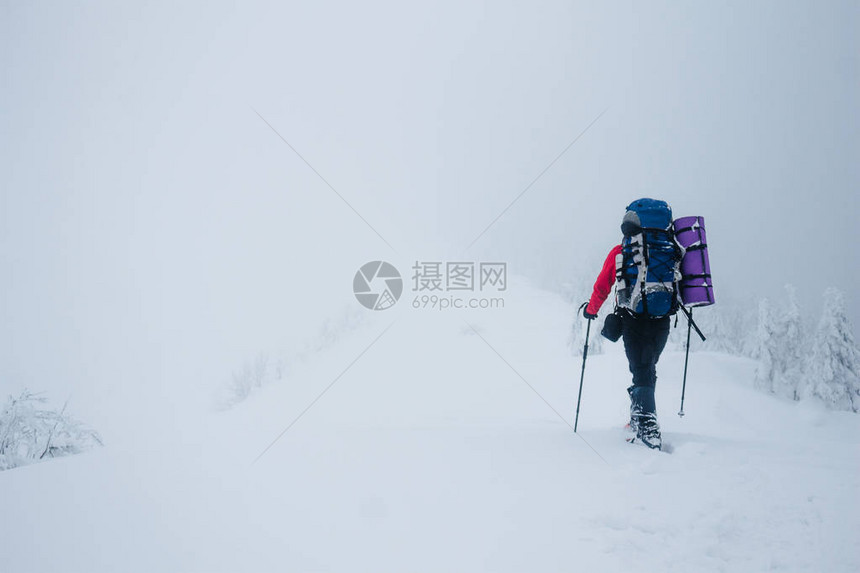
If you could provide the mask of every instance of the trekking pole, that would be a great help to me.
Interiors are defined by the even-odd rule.
[[[683,306],[679,307],[683,310],[688,320],[688,329],[686,341],[685,363],[682,388],[681,405],[678,415],[683,418],[684,414],[684,408],[685,392],[690,346],[691,331],[694,326],[697,332],[703,342],[707,340],[693,320],[692,315],[692,307],[689,311]]]
[[[579,414],[584,377],[585,367],[587,357],[589,340],[591,320],[588,320],[586,336],[583,351],[583,356],[581,376],[578,395],[576,412],[574,430],[575,434],[577,431]],[[589,303],[585,302],[579,309],[580,312]]]
[[[681,402],[680,410],[678,413],[679,417],[684,417],[684,407],[685,391],[687,374],[690,342],[692,326],[692,322],[688,320],[688,328],[686,340],[686,346],[684,370],[683,378]]]

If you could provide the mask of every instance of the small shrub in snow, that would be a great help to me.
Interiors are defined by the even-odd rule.
[[[241,370],[233,372],[231,382],[229,386],[230,395],[228,398],[228,403],[236,403],[246,399],[251,392],[261,387],[268,381],[269,371],[269,363],[268,356],[264,353],[260,353],[253,362],[249,361],[245,362]]]
[[[216,408],[228,409],[246,399],[249,395],[265,385],[285,378],[291,366],[306,361],[309,357],[324,351],[334,346],[344,337],[356,330],[364,324],[366,313],[351,306],[333,319],[326,319],[314,338],[305,342],[303,350],[289,354],[286,359],[279,359],[272,368],[268,355],[262,352],[252,361],[246,361],[240,370],[233,372],[225,393],[223,388],[219,391],[216,400]]]
[[[568,343],[572,355],[577,356],[582,356],[588,327],[588,321],[582,316],[580,310],[580,314],[574,318]],[[605,318],[604,313],[601,313],[598,318],[593,320],[590,328],[589,337],[589,344],[588,351],[590,355],[603,354],[603,338],[600,334]]]
[[[59,411],[46,407],[47,400],[42,396],[25,390],[18,396],[10,396],[0,415],[0,470],[8,469],[49,458],[79,453],[102,444],[99,434],[68,415],[65,406]]]
[[[345,337],[365,324],[367,313],[360,309],[355,308],[343,309],[340,314],[333,318],[326,318],[314,338],[305,342],[305,348],[295,358],[299,361],[305,361],[310,356],[318,354],[335,346]]]

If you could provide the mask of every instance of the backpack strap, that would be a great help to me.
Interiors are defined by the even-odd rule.
[[[685,249],[687,252],[707,249],[707,243],[697,243],[695,244],[690,246]]]
[[[639,292],[641,297],[643,312],[645,316],[650,316],[648,308],[648,300],[646,289],[647,276],[650,265],[649,255],[647,241],[644,235],[644,229],[642,235],[643,241],[642,252],[644,263],[644,268],[640,268],[637,280],[641,282],[642,285]]]
[[[695,224],[675,230],[675,235],[690,231],[698,230],[698,229],[702,227],[700,226],[697,221]]]

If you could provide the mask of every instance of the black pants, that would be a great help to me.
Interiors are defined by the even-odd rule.
[[[656,413],[656,408],[654,395],[656,382],[656,365],[668,339],[670,324],[670,316],[658,319],[636,318],[628,314],[624,314],[622,320],[622,335],[633,383],[628,389],[631,399],[631,411],[646,413]]]

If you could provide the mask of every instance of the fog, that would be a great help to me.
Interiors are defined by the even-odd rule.
[[[73,401],[96,427],[111,425],[104,407],[114,398],[137,401],[140,419],[188,406],[178,395],[204,397],[256,352],[280,352],[313,336],[322,321],[356,305],[351,290],[354,271],[367,260],[388,259],[404,272],[417,260],[503,260],[512,272],[554,288],[567,281],[591,284],[607,251],[617,242],[625,205],[642,195],[667,199],[677,214],[706,217],[718,305],[779,295],[785,282],[796,284],[804,313],[814,321],[825,286],[843,288],[854,325],[860,323],[857,266],[860,102],[857,34],[860,12],[856,3],[770,2],[685,6],[665,3],[321,2],[300,4],[160,3],[140,7],[60,2],[5,4],[0,9],[2,220],[0,255],[5,272],[0,329],[0,392],[13,393],[25,386]]]

